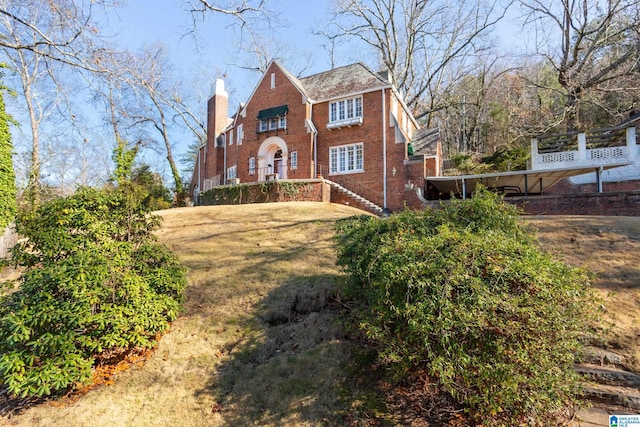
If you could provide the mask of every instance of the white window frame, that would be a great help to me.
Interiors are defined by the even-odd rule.
[[[237,167],[238,166],[234,165],[228,168],[227,169],[227,180],[231,180],[237,178]]]
[[[293,170],[298,168],[298,155],[297,151],[292,151],[290,154],[291,159],[290,162],[290,168]]]
[[[238,125],[237,130],[237,145],[242,145],[242,141],[244,136],[243,125],[242,123]]]
[[[269,130],[275,130],[278,128],[278,124],[279,122],[278,117],[274,117],[269,119],[269,127],[268,125]]]
[[[329,122],[326,126],[330,129],[344,126],[359,125],[363,123],[363,101],[362,96],[356,96],[356,97],[338,100],[329,103]]]
[[[331,147],[329,148],[330,170],[330,174],[344,174],[364,172],[364,143],[355,143],[346,145]]]
[[[278,128],[281,129],[286,129],[286,115],[284,116],[279,116],[278,119]]]
[[[252,156],[252,157],[249,158],[249,175],[255,175],[256,163],[256,158]]]
[[[229,145],[233,145],[234,139],[234,129],[231,129],[229,133]]]
[[[270,77],[271,89],[274,89],[276,85],[275,74],[276,73],[272,73]]]
[[[268,125],[267,120],[260,120],[260,131],[263,132],[267,131],[268,129]]]

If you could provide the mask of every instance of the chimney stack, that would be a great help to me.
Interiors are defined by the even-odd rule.
[[[207,138],[207,142],[215,147],[215,140],[220,133],[226,128],[228,121],[228,94],[224,87],[224,80],[218,78],[215,83],[215,90],[208,102]]]

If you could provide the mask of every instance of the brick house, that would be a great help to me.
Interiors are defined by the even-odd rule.
[[[273,60],[246,102],[240,105],[236,113],[228,117],[228,97],[222,80],[217,80],[215,92],[208,102],[207,141],[199,148],[190,188],[196,202],[199,193],[215,186],[257,182],[275,179],[284,180],[310,180],[322,177],[335,188],[345,188],[384,209],[395,211],[408,207],[421,207],[417,193],[405,190],[411,187],[422,188],[425,177],[441,175],[442,152],[437,130],[420,128],[398,92],[384,73],[376,73],[358,63],[298,79],[277,62]],[[342,197],[332,188],[331,200],[346,203]]]

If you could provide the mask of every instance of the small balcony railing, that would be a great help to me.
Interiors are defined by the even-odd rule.
[[[630,162],[640,158],[639,147],[636,140],[636,130],[634,126],[627,128],[604,128],[581,133],[576,132],[561,134],[541,136],[531,141],[531,148],[532,170],[538,170],[568,168],[574,167],[603,166],[609,164]]]

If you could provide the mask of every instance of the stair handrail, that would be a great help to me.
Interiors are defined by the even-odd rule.
[[[335,182],[348,190],[358,195],[375,204],[374,200],[380,199],[380,194],[376,191],[356,180],[351,177],[350,174],[343,174],[339,172],[330,172],[330,169],[324,165],[318,164],[317,167],[317,174],[321,175],[334,182]]]

